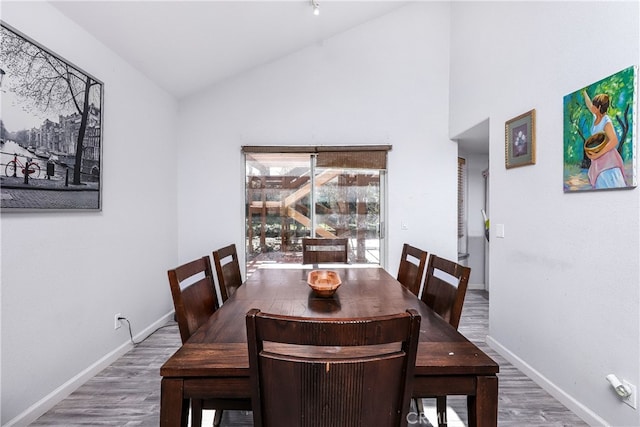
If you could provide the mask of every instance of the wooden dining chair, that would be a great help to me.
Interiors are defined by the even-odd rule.
[[[209,318],[218,308],[218,300],[213,282],[212,271],[209,257],[207,256],[186,263],[168,271],[168,277],[178,325],[182,342],[186,342],[199,326],[206,322]]]
[[[267,314],[253,308],[247,313],[246,322],[254,422],[255,427],[304,426],[322,427],[337,426],[345,427],[356,426],[406,426],[412,391],[412,384],[421,318],[413,308],[406,312],[382,317],[345,319],[307,318]]]
[[[348,238],[303,238],[302,242],[303,264],[336,263],[348,263]]]
[[[452,326],[457,329],[459,324],[471,269],[449,260],[431,254],[429,260],[426,271],[423,291],[421,300],[432,309]],[[447,427],[446,413],[447,405],[446,396],[436,396],[438,427]],[[422,398],[416,398],[416,405],[419,411],[423,413]]]
[[[213,256],[222,303],[224,303],[235,291],[242,283],[241,271],[239,265],[237,252],[235,244],[232,244],[212,252]]]
[[[207,322],[219,307],[211,267],[210,258],[206,256],[186,263],[168,271],[168,277],[182,343],[184,344],[201,325]],[[251,410],[250,401],[245,400],[223,399],[201,400],[192,398],[191,407],[192,426],[200,426],[202,422],[202,409],[215,409],[214,426],[219,427],[223,409]]]
[[[405,243],[403,246],[403,250],[398,271],[397,280],[417,297],[418,297],[422,283],[422,280],[426,263],[428,252],[422,250]]]

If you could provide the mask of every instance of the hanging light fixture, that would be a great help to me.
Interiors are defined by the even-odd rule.
[[[311,1],[313,8],[313,14],[316,16],[318,16],[320,12],[319,9],[319,4],[317,0],[311,0]]]

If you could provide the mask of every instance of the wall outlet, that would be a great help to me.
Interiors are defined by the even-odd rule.
[[[121,313],[116,313],[114,316],[114,328],[115,330],[119,329],[122,325],[120,320],[119,319],[121,316],[122,318]]]
[[[637,409],[637,390],[636,386],[632,384],[625,380],[622,380],[622,384],[631,392],[630,396],[624,399],[623,398],[623,402],[635,409]]]

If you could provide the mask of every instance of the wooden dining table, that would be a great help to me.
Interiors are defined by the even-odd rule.
[[[498,401],[498,364],[435,313],[381,267],[360,268],[355,266],[330,266],[339,274],[342,284],[330,299],[316,296],[306,282],[312,267],[299,265],[292,268],[260,268],[223,304],[161,368],[161,403],[160,426],[186,426],[190,398],[207,399],[213,398],[250,399],[251,394],[245,320],[246,312],[255,307],[266,313],[322,318],[346,318],[375,316],[401,313],[410,308],[416,309],[421,316],[420,337],[413,382],[413,396],[467,395],[469,426],[491,427],[497,425]]]

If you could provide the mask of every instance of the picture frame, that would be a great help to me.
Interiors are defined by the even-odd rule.
[[[536,148],[535,119],[535,108],[510,120],[505,123],[505,167],[508,169],[522,166],[535,164],[536,160],[535,152]]]
[[[103,85],[101,81],[4,22],[0,20],[0,87],[2,91],[2,107],[0,111],[0,212],[97,211],[102,210]]]
[[[633,189],[637,186],[637,114],[638,66],[631,66],[563,96],[563,192],[568,193]]]

